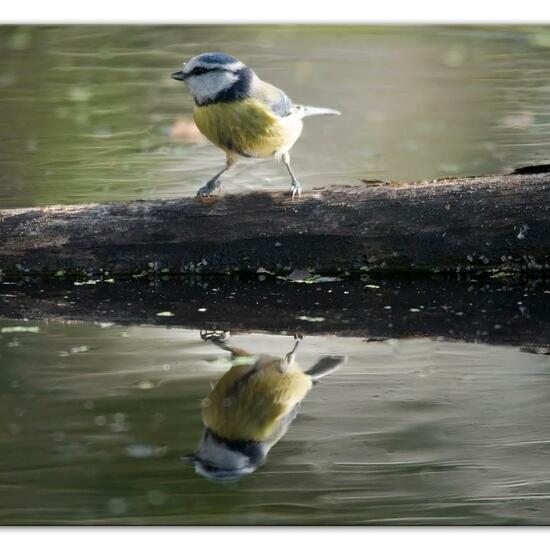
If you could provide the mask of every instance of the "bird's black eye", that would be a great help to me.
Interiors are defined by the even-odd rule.
[[[195,67],[191,72],[190,74],[196,76],[204,74],[209,71],[208,70],[208,69],[204,67]]]

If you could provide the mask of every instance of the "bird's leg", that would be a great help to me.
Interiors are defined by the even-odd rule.
[[[222,331],[210,330],[212,331],[206,330],[200,330],[200,336],[203,341],[211,341],[215,343],[219,341],[224,341],[228,339],[228,331]]]
[[[228,351],[232,351],[232,349],[228,346],[227,341],[229,339],[229,335],[228,331],[217,331],[215,330],[211,331],[205,330],[200,332],[201,339],[212,343],[221,348]]]
[[[301,186],[292,170],[290,166],[290,157],[288,153],[289,152],[285,152],[281,158],[287,169],[291,177],[291,188],[290,188],[292,199],[294,199],[295,195],[301,196]]]
[[[233,157],[227,156],[226,165],[223,170],[222,170],[210,179],[204,186],[199,189],[197,193],[197,197],[204,197],[211,196],[217,189],[221,189],[221,184],[220,177],[236,163],[235,159]]]
[[[285,370],[289,368],[294,363],[296,350],[300,342],[300,340],[296,339],[296,341],[292,350],[287,354],[283,360],[282,364],[283,370]]]
[[[233,360],[238,357],[243,357],[251,355],[245,350],[228,345],[228,341],[231,334],[227,331],[217,332],[219,331],[209,331],[205,330],[200,332],[201,340],[211,342],[220,348],[231,353],[232,357],[230,358]]]

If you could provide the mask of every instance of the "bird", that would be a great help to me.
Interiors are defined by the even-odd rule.
[[[269,451],[284,435],[297,414],[299,405],[319,379],[332,373],[346,361],[346,356],[333,355],[323,357],[307,371],[302,371],[294,360],[299,341],[297,340],[292,350],[283,357],[273,357],[268,355],[252,356],[247,351],[228,345],[226,333],[204,332],[201,337],[230,352],[233,365],[221,378],[201,405],[202,419],[205,427],[197,451],[181,458],[195,465],[195,473],[213,481],[233,481],[252,473],[265,463]]]
[[[283,162],[291,178],[291,197],[301,196],[301,186],[290,165],[290,150],[300,136],[303,126],[302,119],[311,116],[340,115],[339,110],[301,105],[295,105],[282,90],[260,79],[252,69],[233,56],[219,52],[207,52],[194,57],[178,71],[171,74],[171,78],[186,83],[194,99],[193,119],[200,132],[226,153],[226,163],[224,168],[210,179],[197,193],[197,197],[209,197],[221,188],[221,176],[234,166],[239,157],[254,158],[274,158]]]

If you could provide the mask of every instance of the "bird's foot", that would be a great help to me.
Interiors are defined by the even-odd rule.
[[[213,331],[205,330],[200,330],[200,336],[203,341],[223,342],[229,339],[230,332],[226,331],[221,331],[211,330]]]
[[[199,189],[197,193],[197,197],[208,197],[213,195],[216,190],[221,190],[221,181],[218,179],[212,179],[207,182],[204,186]]]
[[[291,184],[291,188],[290,189],[292,200],[294,200],[294,199],[297,194],[299,198],[301,195],[301,187],[300,183],[296,180],[293,180]]]

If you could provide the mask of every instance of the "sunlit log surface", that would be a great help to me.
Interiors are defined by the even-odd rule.
[[[202,329],[212,329],[236,331],[259,331],[385,338],[426,337],[520,346],[550,351],[550,280],[525,281],[467,277],[440,276],[374,279],[311,284],[282,281],[275,278],[236,280],[232,277],[208,277],[162,280],[119,280],[76,285],[71,281],[50,280],[6,281],[0,285],[0,318],[19,322],[23,320],[55,320],[125,324],[145,324]]]
[[[301,199],[293,201],[284,193],[257,192],[223,196],[200,202],[192,198],[6,210],[0,210],[0,269],[5,273],[88,273],[135,274],[144,271],[179,273],[202,273],[255,272],[260,268],[279,273],[305,268],[318,273],[454,271],[475,270],[546,270],[550,268],[550,173],[540,167],[527,169],[511,175],[449,179],[411,184],[364,185],[353,187],[338,187],[304,193]]]

